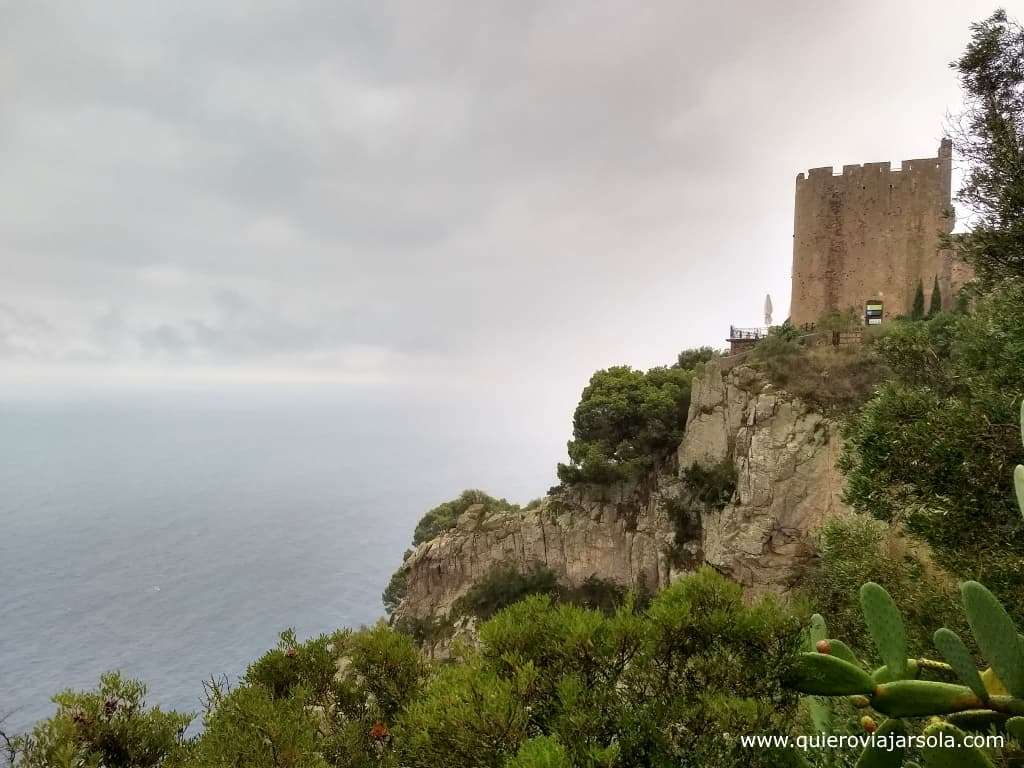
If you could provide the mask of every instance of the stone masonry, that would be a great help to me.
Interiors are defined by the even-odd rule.
[[[951,201],[952,143],[943,138],[937,157],[902,161],[901,168],[892,170],[888,161],[844,166],[841,174],[834,174],[832,167],[814,168],[796,178],[792,286],[790,320],[797,325],[814,322],[827,312],[852,310],[862,317],[867,300],[881,300],[885,318],[909,313],[919,281],[923,285],[927,307],[936,276],[939,282],[943,308],[951,308],[961,287],[973,276],[969,268],[955,259],[952,252],[940,247],[940,236],[953,231],[954,213]]]

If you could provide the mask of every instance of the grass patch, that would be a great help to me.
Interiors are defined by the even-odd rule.
[[[890,376],[890,371],[881,358],[867,345],[857,345],[804,347],[797,342],[776,337],[769,337],[757,345],[749,359],[749,364],[764,373],[773,384],[813,406],[825,411],[851,412],[865,403],[871,396],[878,385]]]

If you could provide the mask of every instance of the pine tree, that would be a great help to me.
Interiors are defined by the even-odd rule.
[[[1005,11],[999,10],[987,19],[971,26],[972,38],[965,52],[953,65],[963,86],[965,110],[950,125],[958,153],[966,165],[966,172],[957,199],[974,214],[975,222],[970,233],[953,239],[954,245],[975,268],[982,284],[992,284],[1009,276],[1024,277],[1024,26],[1008,18]]]
[[[920,320],[924,318],[925,314],[925,304],[923,286],[923,282],[919,279],[910,314],[911,319]]]
[[[928,317],[931,318],[942,311],[942,295],[938,279],[936,275],[934,282],[929,304]]]

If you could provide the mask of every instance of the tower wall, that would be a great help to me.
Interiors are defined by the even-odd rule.
[[[881,299],[886,318],[909,313],[919,280],[923,283],[927,307],[936,276],[939,280],[944,309],[951,307],[960,288],[970,276],[970,270],[955,261],[951,252],[940,248],[940,236],[953,230],[954,216],[951,201],[951,141],[943,139],[937,157],[903,161],[899,170],[893,170],[888,162],[844,166],[841,174],[834,174],[832,167],[816,168],[796,177],[792,288],[790,319],[795,324],[814,322],[829,311],[851,309],[862,316],[866,300]]]

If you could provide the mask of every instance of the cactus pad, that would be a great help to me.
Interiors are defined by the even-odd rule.
[[[933,639],[936,647],[956,673],[962,683],[968,686],[979,698],[986,699],[988,694],[971,654],[959,636],[954,632],[946,628],[941,628],[934,633]]]
[[[907,676],[907,647],[905,629],[901,613],[886,590],[874,582],[868,582],[861,587],[860,600],[865,619],[872,638],[884,663],[893,679],[901,679]]]
[[[920,680],[898,680],[878,686],[872,699],[872,708],[891,717],[916,717],[945,714],[984,707],[982,701],[971,689],[965,686],[940,682]]]
[[[881,737],[885,737],[891,734],[906,736],[907,732],[905,725],[899,720],[893,719],[886,719],[875,733],[878,746],[869,745],[864,749],[856,763],[854,768],[898,768],[902,767],[904,750],[900,748],[889,750],[882,746]]]
[[[975,638],[983,655],[1011,695],[1018,697],[1024,696],[1024,649],[1018,637],[1016,627],[1005,609],[994,595],[978,582],[970,581],[961,584],[961,593],[968,620]]]
[[[949,747],[924,747],[922,754],[927,768],[993,768],[991,761],[979,749],[963,746],[964,733],[954,726],[948,723],[936,723],[927,727],[924,732],[924,737],[935,736],[954,737],[957,746]]]
[[[799,654],[793,668],[789,683],[795,689],[805,694],[831,696],[870,694],[874,691],[875,686],[870,676],[861,668],[839,658],[814,652]]]

